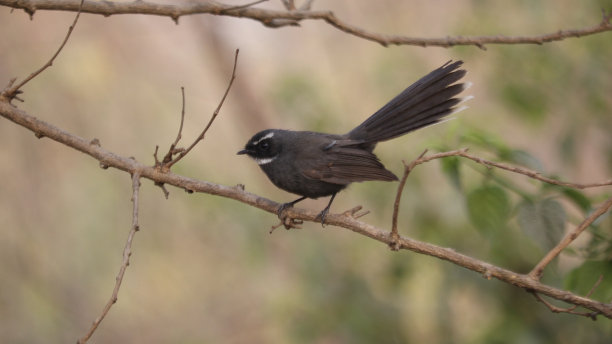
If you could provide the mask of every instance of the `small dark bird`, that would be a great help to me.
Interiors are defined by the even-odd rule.
[[[284,210],[307,198],[331,197],[330,201],[317,217],[323,223],[336,194],[351,183],[371,180],[386,181],[399,180],[392,172],[388,171],[372,152],[378,142],[389,140],[420,128],[440,122],[443,118],[464,108],[455,106],[468,98],[455,97],[470,85],[461,83],[456,84],[467,72],[459,68],[463,61],[450,61],[411,85],[358,126],[346,134],[338,135],[306,131],[295,131],[275,129],[268,129],[255,134],[238,154],[246,154],[254,160],[276,186],[284,190],[302,196],[294,201],[282,204],[277,211],[280,217]]]

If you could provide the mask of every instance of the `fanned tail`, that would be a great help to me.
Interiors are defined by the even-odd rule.
[[[450,61],[422,78],[407,88],[361,124],[345,135],[350,139],[361,141],[365,146],[369,145],[374,146],[377,142],[384,141],[400,136],[417,129],[437,123],[447,116],[462,109],[455,106],[466,99],[454,97],[469,86],[469,84],[454,84],[466,74],[466,70],[458,69],[463,63],[462,61]]]

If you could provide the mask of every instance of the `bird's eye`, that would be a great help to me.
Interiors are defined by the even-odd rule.
[[[260,141],[259,146],[264,150],[268,150],[270,148],[270,144],[268,140],[265,140],[261,142]]]

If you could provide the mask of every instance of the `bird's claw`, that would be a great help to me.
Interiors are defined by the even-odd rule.
[[[329,212],[329,208],[324,208],[315,218],[315,220],[320,219],[320,220],[322,227],[324,227],[325,219]]]
[[[287,202],[289,203],[284,203],[280,205],[277,211],[278,218],[282,220],[283,216],[283,214],[285,211],[285,210],[293,207],[293,203],[291,202]]]
[[[286,210],[292,207],[294,203],[290,202],[286,203],[280,205],[277,211],[277,214],[281,222],[277,225],[271,227],[270,235],[277,227],[284,226],[288,230],[294,228],[300,229],[303,221],[292,218],[286,214]]]

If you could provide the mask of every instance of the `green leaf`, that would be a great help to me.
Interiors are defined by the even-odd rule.
[[[442,159],[441,162],[442,171],[445,173],[450,180],[452,185],[459,190],[461,190],[461,177],[459,168],[460,166],[460,161],[458,157],[447,157],[449,158]]]
[[[565,288],[570,290],[580,295],[586,295],[593,287],[601,275],[603,275],[602,281],[590,297],[603,302],[609,302],[612,298],[612,260],[606,260],[604,261],[587,261],[583,264],[569,273],[565,280]]]
[[[580,208],[583,212],[587,213],[592,210],[592,206],[591,202],[582,192],[575,189],[570,188],[566,187],[562,187],[561,191],[563,194],[565,196]]]
[[[467,197],[467,204],[469,216],[472,223],[481,233],[486,234],[504,227],[509,217],[510,211],[510,203],[506,192],[501,188],[497,186],[493,186],[485,185],[470,192]]]
[[[562,238],[564,231],[566,219],[566,215],[565,211],[560,203],[553,199],[548,198],[541,201],[534,202],[530,200],[525,200],[519,204],[518,211],[517,220],[521,228],[525,233],[529,237],[545,250],[548,250],[555,246]]]

